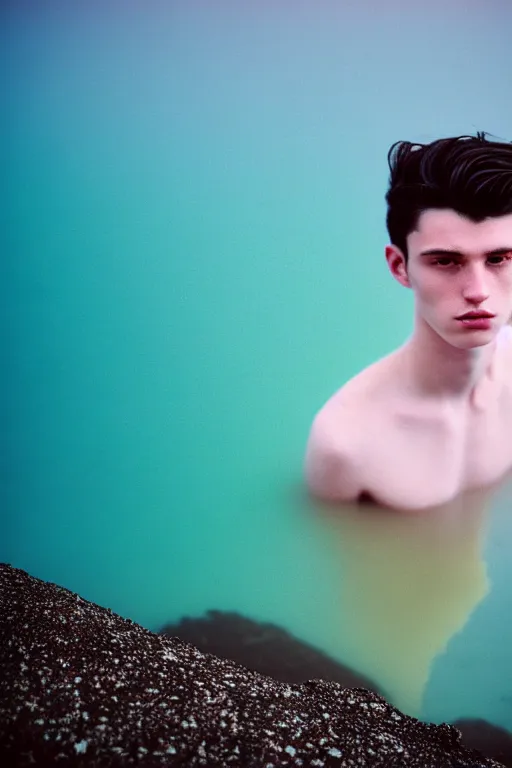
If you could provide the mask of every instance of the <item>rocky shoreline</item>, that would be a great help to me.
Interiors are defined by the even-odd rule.
[[[203,652],[234,661],[239,665],[286,683],[299,684],[306,680],[317,679],[338,683],[345,688],[363,688],[385,697],[386,693],[373,681],[328,656],[323,652],[299,639],[286,630],[272,623],[257,621],[233,612],[210,610],[204,615],[196,617],[184,617],[178,622],[164,626],[160,633],[166,636],[177,637],[193,645]],[[512,734],[483,720],[462,719],[449,723],[461,732],[464,745],[478,750],[508,768],[512,768]]]
[[[152,632],[60,586],[36,579],[23,570],[0,564],[0,762],[7,766],[46,766],[61,762],[67,766],[261,766],[267,768],[282,766],[370,766],[417,768],[498,768],[501,764],[462,744],[460,731],[450,725],[429,725],[401,713],[373,691],[318,679],[298,684],[284,682],[201,650],[178,638]]]

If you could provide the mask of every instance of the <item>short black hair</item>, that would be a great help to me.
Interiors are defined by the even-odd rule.
[[[402,250],[407,261],[407,237],[417,227],[420,214],[427,209],[451,209],[475,222],[512,213],[512,142],[488,140],[485,132],[479,132],[474,136],[462,136],[439,139],[427,144],[399,141],[393,144],[388,153],[388,163],[390,171],[389,186],[386,196],[387,208],[386,224],[391,243]]]

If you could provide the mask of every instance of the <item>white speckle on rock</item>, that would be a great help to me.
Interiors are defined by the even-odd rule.
[[[197,751],[198,751],[199,756],[203,758],[206,758],[207,756],[205,748],[206,743],[204,740],[199,746]]]
[[[74,748],[76,753],[79,754],[83,754],[87,751],[88,741],[84,739],[83,740],[74,744]]]

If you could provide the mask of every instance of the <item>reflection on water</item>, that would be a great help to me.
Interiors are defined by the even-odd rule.
[[[434,658],[445,650],[451,638],[462,629],[475,609],[487,594],[490,587],[483,555],[485,525],[489,510],[489,494],[479,493],[465,494],[449,504],[421,513],[400,513],[370,505],[345,505],[334,508],[311,502],[322,524],[326,526],[329,540],[339,561],[342,575],[339,587],[339,657],[348,665],[374,680],[393,704],[408,714],[420,716],[423,697]]]

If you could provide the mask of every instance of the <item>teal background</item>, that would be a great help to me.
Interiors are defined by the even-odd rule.
[[[225,2],[71,3],[42,1],[4,4],[0,34],[5,118],[1,126],[5,174],[2,301],[7,339],[3,381],[6,441],[2,459],[4,509],[0,559],[68,588],[156,631],[168,621],[218,608],[277,623],[343,661],[342,626],[351,619],[339,607],[340,562],[329,529],[310,513],[302,495],[302,460],[309,427],[316,410],[350,376],[403,341],[412,328],[412,295],[392,281],[384,262],[387,150],[398,139],[421,141],[482,130],[512,140],[512,109],[510,96],[512,5],[506,2]],[[505,490],[499,498],[485,549],[492,590],[433,666],[420,716],[434,720],[481,717],[512,730],[512,608],[510,594],[510,493]]]

